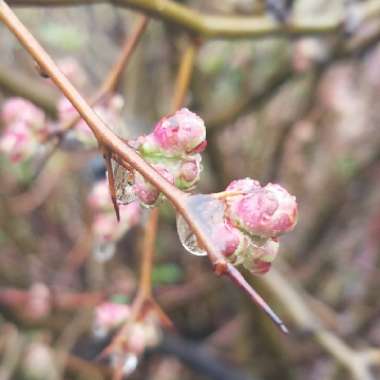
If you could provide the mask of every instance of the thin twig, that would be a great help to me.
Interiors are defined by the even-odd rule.
[[[107,3],[122,7],[136,9],[152,16],[177,25],[188,31],[206,38],[257,38],[275,35],[315,35],[336,33],[344,24],[346,15],[342,13],[321,17],[310,17],[306,20],[289,21],[285,24],[266,16],[258,17],[228,15],[224,16],[204,14],[189,7],[171,0],[46,0],[11,0],[9,4],[21,6],[69,6],[94,3]],[[355,5],[356,14],[360,16],[360,22],[379,16],[380,6],[378,0],[373,0]]]

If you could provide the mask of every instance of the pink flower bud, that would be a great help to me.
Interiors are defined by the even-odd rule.
[[[244,193],[248,193],[256,190],[261,188],[260,183],[257,181],[247,177],[247,178],[232,181],[228,186],[225,191],[235,191]]]
[[[297,221],[297,205],[295,197],[290,195],[286,190],[279,185],[270,183],[264,187],[254,190],[246,195],[233,198],[229,201],[228,215],[233,225],[242,229],[251,235],[266,237],[275,237],[293,229]]]
[[[103,210],[96,215],[92,225],[92,229],[96,240],[98,243],[113,242],[119,240],[126,231],[138,223],[140,219],[141,212],[139,204],[136,202],[125,205],[119,205],[120,217],[120,222],[117,222],[112,204],[109,210],[103,211]]]
[[[201,158],[199,154],[195,154],[186,159],[181,162],[178,173],[175,174],[176,180],[175,182],[177,187],[183,190],[187,190],[192,188],[200,179],[201,167]]]
[[[269,271],[272,263],[277,256],[279,248],[279,244],[277,240],[273,239],[267,239],[263,244],[259,245],[253,243],[249,245],[244,259],[243,264],[251,273],[256,274],[264,274]]]
[[[1,118],[4,124],[8,125],[16,123],[25,123],[29,127],[35,132],[40,132],[44,131],[46,126],[45,119],[45,115],[43,111],[39,108],[29,101],[22,98],[15,97],[7,100],[4,104],[2,108],[1,114]]]
[[[159,190],[155,187],[145,180],[143,176],[137,172],[135,174],[135,181],[133,185],[133,190],[138,198],[144,205],[149,206],[154,206],[157,201],[160,194]],[[171,183],[174,183],[174,177],[164,165],[160,164],[157,164],[152,166],[167,180]]]
[[[32,133],[29,127],[23,122],[18,122],[9,126],[1,137],[0,140],[0,151],[7,156],[13,163],[17,163],[28,159],[37,151],[38,147],[38,143],[35,137]]]
[[[116,328],[124,321],[130,316],[130,308],[128,305],[109,302],[105,302],[97,306],[95,310],[94,327],[95,332],[99,335],[105,335]]]
[[[88,205],[95,211],[108,210],[113,208],[110,194],[109,189],[108,180],[99,181],[95,184],[87,198]]]
[[[153,132],[150,136],[158,146],[160,149],[172,154],[190,153],[201,152],[206,148],[206,131],[203,120],[194,113],[185,108],[183,108],[171,116],[165,117],[160,120],[155,127]]]
[[[92,225],[92,230],[94,234],[96,240],[102,242],[111,242],[115,240],[118,223],[115,216],[112,212],[103,212],[96,215],[95,219]]]
[[[211,238],[216,246],[224,256],[229,257],[240,252],[244,238],[241,232],[232,226],[227,222],[218,224],[213,227],[212,234]]]
[[[137,201],[127,204],[123,204],[119,205],[120,217],[120,221],[119,225],[127,225],[127,228],[130,228],[134,226],[140,222],[141,214],[141,208],[138,202]]]

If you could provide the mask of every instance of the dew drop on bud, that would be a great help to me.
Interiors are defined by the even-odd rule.
[[[95,260],[101,263],[105,262],[111,259],[113,256],[116,250],[116,244],[113,242],[98,242],[100,243],[96,243],[95,247],[93,249],[93,253]]]
[[[193,233],[188,224],[180,214],[177,214],[177,230],[179,237],[181,243],[187,252],[197,256],[203,256],[207,255],[207,252],[199,247],[196,236]]]

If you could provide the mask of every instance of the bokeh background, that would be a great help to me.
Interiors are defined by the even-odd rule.
[[[214,275],[207,259],[188,255],[181,246],[176,232],[175,211],[167,204],[160,205],[160,220],[153,277],[156,299],[175,324],[176,330],[165,333],[159,345],[146,351],[131,379],[172,380],[215,379],[302,380],[379,379],[380,351],[379,251],[380,243],[380,14],[378,1],[297,0],[286,19],[299,22],[341,20],[340,27],[331,32],[316,29],[313,35],[290,35],[285,28],[275,35],[234,39],[199,39],[199,47],[185,105],[205,119],[209,144],[203,156],[203,174],[198,190],[205,193],[222,191],[233,178],[253,177],[262,183],[277,182],[296,195],[300,209],[297,228],[282,239],[281,252],[270,273],[261,277],[244,273],[289,326],[290,336],[280,334],[266,316],[229,282]],[[37,162],[15,168],[4,155],[0,157],[0,379],[110,379],[108,367],[94,360],[106,343],[93,338],[93,308],[106,299],[129,304],[137,288],[144,218],[118,241],[114,256],[104,263],[94,256],[90,229],[92,215],[86,200],[96,180],[105,174],[97,148],[86,149],[68,140],[58,148],[35,177]],[[82,66],[88,81],[79,89],[88,98],[95,92],[115,60],[139,13],[104,3],[71,7],[18,7],[16,12],[57,62],[70,57]],[[150,130],[157,120],[171,111],[174,84],[181,56],[190,39],[182,27],[153,18],[117,87],[123,98],[124,136],[135,137]],[[57,117],[57,105],[61,96],[51,82],[38,75],[35,64],[4,26],[0,24],[0,105],[12,96],[25,97],[44,110],[52,121]],[[264,2],[252,0],[196,1],[179,2],[204,14],[240,14],[275,19]],[[9,1],[26,5],[29,1]]]

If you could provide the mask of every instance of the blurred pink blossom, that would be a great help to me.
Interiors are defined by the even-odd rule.
[[[38,148],[38,142],[33,134],[31,130],[26,123],[22,122],[13,122],[5,131],[0,138],[0,152],[7,156],[14,163],[18,163],[26,160],[33,156]]]

